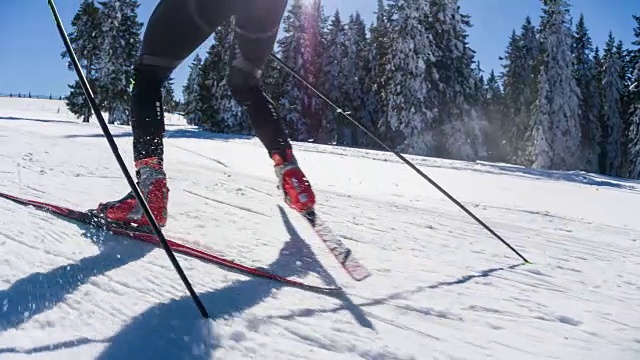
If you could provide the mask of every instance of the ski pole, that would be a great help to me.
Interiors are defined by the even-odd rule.
[[[150,210],[137,185],[131,176],[120,154],[116,144],[102,115],[96,101],[84,75],[63,26],[53,0],[48,0],[49,5],[58,29],[74,68],[83,88],[85,95],[91,106],[96,116],[104,134],[119,165],[129,185],[152,227],[162,246],[174,267],[194,301],[201,314],[205,318],[209,317],[206,309],[193,288],[171,249]]]
[[[522,255],[506,241],[490,227],[480,219],[461,203],[404,156],[398,152],[393,150],[363,125],[359,122],[351,117],[348,113],[336,105],[288,65],[275,54],[271,52],[271,57],[281,66],[308,87],[326,102],[334,108],[339,113],[357,126],[386,150],[394,154],[407,165],[459,207],[468,215],[516,254],[526,263],[531,263]]]

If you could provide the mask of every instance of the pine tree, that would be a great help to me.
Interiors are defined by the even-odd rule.
[[[278,65],[276,61],[270,57],[263,68],[261,80],[262,88],[265,93],[272,102],[277,105],[282,97],[284,83],[283,79],[285,78],[287,73],[285,69]]]
[[[306,133],[307,125],[302,115],[303,91],[302,84],[287,72],[280,71],[281,74],[279,88],[282,89],[278,96],[279,110],[288,134],[293,140],[297,140]],[[293,0],[291,5],[284,17],[282,22],[283,26],[283,34],[277,43],[280,49],[280,56],[284,62],[295,71],[299,73],[302,69],[302,60],[301,56],[303,49],[303,38],[304,29],[302,25],[302,13],[303,9],[301,0]]]
[[[547,78],[547,72],[545,67],[540,74],[539,79],[538,101],[534,105],[533,113],[534,115],[532,122],[533,126],[531,138],[533,139],[533,150],[532,148],[533,159],[532,168],[543,169],[554,168],[555,159],[557,155],[553,143],[554,132],[552,119],[553,111],[551,102],[554,100],[551,90],[551,85]]]
[[[629,50],[628,59],[628,64],[630,76],[628,89],[632,92],[629,100],[631,104],[637,104],[640,100],[640,77],[640,71],[638,67],[640,64],[640,15],[634,15],[632,16],[636,24],[633,31],[635,39],[632,43],[636,48]]]
[[[387,117],[389,132],[388,137],[392,146],[403,152],[420,155],[431,155],[435,153],[434,125],[437,109],[432,86],[435,73],[435,59],[434,55],[435,47],[431,32],[427,28],[430,11],[429,4],[422,0],[392,0],[390,6],[390,10],[393,14],[390,24],[391,46],[389,53],[385,61],[388,65],[385,71],[390,75],[388,84],[387,105],[388,112]]]
[[[201,124],[211,131],[221,133],[240,133],[245,134],[249,132],[250,126],[246,114],[233,97],[227,82],[228,76],[228,62],[233,50],[234,24],[234,19],[230,19],[219,26],[214,33],[214,42],[208,50],[206,57],[203,61],[200,85],[200,100],[203,104],[202,115],[205,121]]]
[[[494,161],[504,162],[508,161],[508,154],[507,141],[510,128],[510,125],[504,115],[505,109],[504,95],[500,86],[498,78],[495,74],[494,70],[491,70],[485,84],[483,92],[484,104],[484,113],[488,123],[485,135],[489,154],[489,160]]]
[[[624,128],[621,110],[622,84],[620,73],[622,69],[622,62],[615,50],[615,39],[610,31],[605,47],[603,55],[603,76],[602,85],[604,97],[602,108],[603,120],[606,130],[605,170],[606,174],[616,176],[620,175],[622,168],[623,152],[622,154]]]
[[[573,76],[574,64],[571,51],[572,33],[569,23],[569,5],[566,0],[545,0],[540,34],[544,48],[541,73],[538,81],[539,85],[538,99],[534,111],[533,146],[534,167],[568,170],[580,167],[580,141],[581,137],[580,122],[580,91]],[[551,159],[546,154],[550,151]]]
[[[523,123],[521,114],[522,108],[518,105],[523,102],[524,94],[524,85],[522,77],[523,73],[521,70],[523,63],[520,59],[521,57],[521,39],[514,29],[510,35],[504,55],[499,59],[506,61],[502,65],[503,71],[500,75],[503,86],[503,94],[505,102],[505,107],[504,111],[506,120],[511,122],[505,127],[501,128],[506,135],[505,143],[504,147],[508,157],[507,161],[514,163],[519,163],[519,154],[523,144],[527,128]],[[525,120],[530,122],[530,117]],[[526,131],[521,131],[522,127]]]
[[[345,43],[346,31],[338,10],[337,9],[325,34],[326,48],[322,60],[322,66],[321,87],[326,95],[331,99],[342,104],[348,104],[345,100],[346,95],[345,92],[346,88],[345,83],[348,81],[344,73],[344,69],[346,53],[346,47]],[[328,111],[325,117],[325,123],[318,138],[323,143],[339,144],[341,141],[339,134],[343,134],[342,126],[343,122],[342,116],[336,112],[332,111]]]
[[[200,126],[203,120],[202,111],[203,107],[200,96],[200,87],[202,76],[202,59],[197,53],[190,65],[190,71],[183,88],[183,112],[187,123],[191,125]]]
[[[73,30],[68,36],[77,58],[90,86],[99,103],[102,97],[100,93],[96,92],[96,71],[99,59],[99,54],[101,50],[100,23],[100,8],[96,6],[93,0],[83,0],[77,12],[74,16],[71,23]],[[68,110],[78,117],[82,117],[83,122],[89,122],[92,112],[91,106],[87,100],[80,81],[76,80],[73,84],[69,85],[70,93],[64,97]],[[63,59],[68,58],[68,54],[65,49],[61,55]],[[73,71],[73,66],[70,60],[68,63],[68,69]]]
[[[345,95],[344,102],[349,105],[349,109],[351,116],[357,119],[368,129],[372,129],[373,125],[366,110],[366,103],[365,90],[368,64],[368,40],[366,32],[366,27],[359,13],[350,16],[347,25],[347,29],[345,35],[345,56],[342,61],[345,80],[343,86]],[[341,138],[339,143],[352,146],[359,145],[367,145],[369,139],[365,137],[363,132],[357,126],[341,116],[338,121],[341,123],[342,133],[338,133]]]
[[[633,52],[630,50],[625,48],[623,42],[620,40],[618,40],[615,47],[615,52],[617,57],[621,63],[620,77],[623,89],[622,95],[621,106],[623,114],[628,114],[630,103],[630,94],[629,89],[632,83],[633,72],[635,68],[635,63],[632,63],[631,60]]]
[[[635,179],[640,179],[640,103],[635,103],[632,108],[632,115],[630,119],[629,142],[629,177]],[[640,71],[639,67],[636,71]]]
[[[574,74],[581,95],[580,104],[580,119],[582,139],[582,150],[581,152],[584,156],[584,162],[583,169],[594,172],[598,170],[599,147],[601,135],[600,127],[598,119],[600,111],[600,100],[598,94],[596,83],[596,71],[593,56],[593,46],[592,41],[585,23],[584,16],[581,14],[574,34],[572,50],[575,61]]]
[[[130,87],[133,77],[133,67],[139,53],[140,41],[140,32],[143,24],[137,21],[137,11],[139,4],[137,0],[105,0],[100,2],[102,8],[101,15],[102,30],[103,35],[99,74],[100,89],[104,100],[105,108],[109,114],[109,123],[129,124]]]
[[[513,31],[509,40],[505,55],[502,59],[507,61],[503,66],[504,70],[502,74],[505,102],[505,116],[510,122],[504,130],[508,131],[505,146],[511,162],[523,165],[530,165],[533,161],[532,155],[530,151],[533,140],[531,136],[532,120],[532,110],[538,96],[538,79],[540,72],[540,64],[541,44],[536,32],[536,28],[532,23],[531,18],[527,16],[521,28],[520,35]]]
[[[392,75],[386,71],[389,67],[389,56],[392,43],[392,36],[390,28],[391,17],[392,13],[385,5],[384,0],[378,0],[377,7],[375,24],[370,28],[370,45],[369,49],[370,65],[369,75],[367,78],[367,94],[369,94],[367,101],[367,107],[371,118],[377,119],[376,126],[377,133],[381,139],[386,143],[389,139],[390,128],[387,119],[387,110],[386,105],[388,102],[389,82]]]
[[[217,84],[223,80],[227,74],[227,58],[223,57],[227,52],[224,44],[219,43],[220,33],[228,29],[227,24],[222,24],[216,30],[214,34],[215,41],[208,49],[202,63],[199,87],[199,98],[202,105],[201,111],[202,115],[202,120],[200,125],[206,129],[218,133],[224,133],[226,130],[226,125],[223,121],[220,115],[218,105],[214,95]]]
[[[217,79],[213,89],[213,101],[217,108],[221,121],[226,127],[225,132],[233,134],[250,135],[253,133],[246,109],[241,104],[236,101],[231,92],[228,82],[228,76]],[[215,41],[219,44],[226,53],[222,55],[221,60],[227,61],[228,57],[230,57],[233,50],[235,31],[235,19],[232,18],[227,27],[220,27],[218,31],[214,34]]]
[[[479,60],[477,60],[473,68],[472,83],[472,90],[469,99],[472,103],[476,104],[477,102],[482,108],[487,97],[487,92],[486,83],[483,70]],[[492,73],[493,69],[489,72]]]
[[[627,149],[628,149],[630,140],[627,136],[630,130],[631,123],[630,120],[633,93],[629,90],[632,84],[632,78],[635,65],[630,62],[633,52],[625,48],[622,41],[618,40],[616,44],[615,51],[616,55],[619,60],[621,65],[620,70],[620,78],[622,90],[620,95],[621,97],[620,101],[621,115],[623,124],[622,159],[621,174],[626,174],[628,171],[629,162]]]
[[[321,38],[314,31],[319,30],[319,26],[314,26],[312,19],[318,19],[314,13],[315,6],[299,0],[293,0],[291,5],[283,20],[283,36],[277,41],[281,51],[281,58],[290,67],[313,85],[317,80],[318,73],[313,74],[318,58],[317,47],[318,43],[312,40]],[[318,102],[312,98],[308,88],[288,73],[283,78],[283,89],[280,100],[280,112],[289,135],[293,140],[304,141],[311,140],[315,131],[321,130],[312,122],[319,119],[310,117],[318,114],[311,113]]]
[[[162,87],[162,92],[163,106],[164,110],[168,113],[173,113],[177,111],[177,103],[175,98],[173,86],[174,86],[174,81],[173,77],[169,77],[164,83]]]
[[[321,0],[307,0],[304,8],[303,15],[305,50],[303,54],[303,59],[305,79],[314,87],[318,87],[321,82],[322,55],[326,48],[324,33],[328,22],[328,19],[324,13],[324,8]],[[309,125],[306,136],[301,140],[308,141],[315,141],[320,132],[322,127],[326,104],[308,87],[304,86],[303,89],[305,101],[303,107],[303,115]]]
[[[437,89],[438,107],[437,126],[441,128],[446,143],[440,145],[442,156],[468,160],[474,159],[486,155],[486,150],[482,134],[485,125],[480,113],[479,94],[473,67],[475,63],[474,58],[474,52],[469,46],[466,28],[471,26],[469,16],[461,13],[457,0],[429,0],[430,5],[429,20],[424,22],[434,38],[437,78],[430,75],[433,89]]]
[[[640,179],[640,100],[636,100],[636,102],[631,105],[629,122],[630,124],[628,135],[628,160],[629,164],[628,177],[635,179]],[[640,74],[640,61],[634,71],[636,74]],[[636,94],[640,91],[640,89],[634,88],[633,93]]]
[[[598,122],[601,136],[600,137],[599,147],[598,168],[599,168],[598,172],[602,174],[606,174],[606,152],[608,133],[607,125],[605,122],[602,109],[604,100],[604,91],[603,87],[604,71],[604,63],[601,55],[600,54],[600,48],[596,45],[594,52],[593,60],[594,60],[596,91],[596,98],[599,104]]]
[[[635,40],[631,43],[637,48],[629,51],[629,62],[635,66],[632,72],[629,89],[629,131],[627,136],[628,142],[628,157],[629,167],[628,176],[634,179],[640,179],[640,16],[634,14],[633,18],[636,23],[634,30]]]

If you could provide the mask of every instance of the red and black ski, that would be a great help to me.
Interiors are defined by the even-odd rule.
[[[153,234],[138,228],[134,225],[125,223],[115,222],[108,221],[88,211],[80,211],[61,206],[28,199],[21,198],[0,192],[0,197],[7,199],[19,204],[36,208],[64,218],[104,229],[114,234],[124,236],[158,246],[161,245],[159,239]],[[175,252],[238,271],[244,274],[268,279],[306,290],[324,293],[328,293],[342,291],[340,287],[326,287],[311,285],[295,280],[287,278],[252,267],[241,264],[193,247],[183,244],[171,239],[167,239],[169,247]]]
[[[304,213],[301,213],[313,228],[317,235],[349,275],[356,281],[361,281],[371,276],[369,270],[354,256],[352,252],[342,241],[339,237],[335,235],[328,225],[327,225],[322,221],[314,210],[310,210]]]

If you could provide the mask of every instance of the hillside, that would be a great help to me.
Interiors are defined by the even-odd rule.
[[[275,281],[247,277],[183,255],[177,257],[213,319],[202,320],[163,250],[125,237],[107,234],[0,198],[0,359],[209,359],[213,358],[312,359],[634,359],[640,358],[640,266],[639,234],[640,183],[579,172],[542,172],[504,164],[474,163],[415,157],[409,158],[533,262],[526,266],[504,246],[392,154],[310,144],[295,144],[295,153],[318,194],[318,212],[374,275],[359,284],[350,279],[301,217],[285,207],[277,190],[271,163],[258,139],[210,134],[185,125],[181,118],[173,115],[167,127],[166,164],[171,192],[167,236],[248,265],[260,266],[281,275],[320,285],[341,285],[346,295],[334,298],[283,286]],[[82,124],[66,111],[61,101],[0,98],[0,192],[84,210],[124,195],[129,189],[96,122]],[[110,126],[123,156],[129,163],[132,157],[130,128],[123,126]]]

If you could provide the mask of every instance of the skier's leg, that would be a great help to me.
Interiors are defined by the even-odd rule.
[[[254,0],[244,1],[244,6],[235,12],[236,25],[233,48],[229,61],[229,75],[228,82],[232,93],[235,98],[247,111],[253,129],[267,150],[270,156],[277,153],[284,157],[286,153],[291,147],[275,106],[263,91],[261,87],[261,79],[262,71],[274,46],[282,17],[287,4],[287,0],[272,0],[268,1]]]
[[[168,191],[166,176],[163,166],[163,137],[165,129],[161,87],[175,69],[179,65],[209,37],[220,23],[231,15],[229,1],[221,0],[160,0],[149,20],[142,41],[142,49],[139,59],[134,68],[134,83],[132,91],[131,114],[131,123],[133,134],[133,147],[136,172],[139,187],[159,225],[164,226],[167,220]],[[143,225],[149,224],[134,196],[131,192],[121,199],[100,204],[97,210],[107,218],[116,221],[125,221]]]
[[[134,70],[135,74],[131,106],[134,143],[134,156],[136,161],[151,157],[163,158],[163,148],[162,139],[165,128],[163,115],[161,89],[163,83],[179,65],[211,35],[219,24],[231,15],[230,1],[222,0],[161,0],[154,10],[150,18],[142,40],[142,51]]]
[[[299,211],[309,210],[315,203],[315,196],[308,181],[298,165],[292,151],[291,144],[285,132],[283,124],[273,103],[265,94],[261,87],[261,77],[263,68],[273,50],[280,24],[287,5],[287,0],[248,0],[236,12],[236,25],[233,50],[230,58],[229,85],[234,98],[246,109],[254,131],[265,147],[269,155],[274,160],[276,173],[287,202],[293,208]]]

